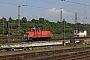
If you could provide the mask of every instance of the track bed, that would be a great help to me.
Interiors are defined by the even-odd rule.
[[[28,53],[18,54],[8,55],[0,56],[0,60],[63,60],[64,59],[65,60],[70,59],[68,60],[72,59],[70,60],[75,59],[82,59],[80,58],[85,57],[89,56],[90,54],[90,47],[83,47],[81,48],[73,48],[69,49],[55,50],[49,51],[35,52]],[[88,59],[90,57],[86,58]],[[74,57],[74,58],[73,59],[73,57]],[[79,57],[79,58],[78,58],[78,57]]]

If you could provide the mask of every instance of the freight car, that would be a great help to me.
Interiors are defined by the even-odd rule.
[[[42,30],[39,28],[31,28],[31,31],[26,32],[26,34],[24,36],[26,40],[31,40],[29,41],[38,40],[42,40],[51,39],[51,34],[50,30]]]

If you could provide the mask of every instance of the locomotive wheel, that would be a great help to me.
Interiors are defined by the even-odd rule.
[[[28,39],[32,42],[33,42],[33,39],[32,38]]]

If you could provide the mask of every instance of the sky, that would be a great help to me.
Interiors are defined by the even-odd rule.
[[[18,8],[19,4],[21,6],[20,9],[20,20],[22,17],[26,17],[28,21],[29,20],[30,20],[34,18],[36,19],[43,18],[47,19],[47,20],[55,22],[60,21],[60,13],[61,9],[59,8],[62,8],[62,19],[66,19],[65,20],[70,23],[75,23],[75,11],[77,14],[77,22],[81,23],[85,23],[83,24],[87,23],[90,24],[90,15],[89,17],[90,13],[90,0],[67,0],[63,1],[59,0],[0,0],[0,18],[5,17],[7,20],[10,16],[11,17],[14,19],[18,19]],[[24,5],[26,6],[23,6]]]

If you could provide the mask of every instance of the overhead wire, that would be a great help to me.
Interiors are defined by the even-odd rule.
[[[42,8],[42,9],[50,9],[45,7],[29,6],[29,5],[27,5],[27,0],[26,0],[26,4],[21,4],[15,1],[12,0],[9,0],[15,2],[15,3],[5,3],[5,2],[0,2],[0,3],[3,3],[3,4],[12,4],[12,5],[19,5],[19,4],[21,5],[27,5],[28,7],[39,8],[41,9]],[[90,6],[90,5],[82,4],[81,3],[76,3],[77,2],[65,1],[65,2],[75,3],[75,4],[85,5],[85,6]],[[68,11],[71,12],[71,11]],[[15,3],[16,3],[16,4]],[[72,12],[73,12],[73,11]]]
[[[27,0],[26,0],[26,4],[22,4],[12,0],[9,0],[15,3],[17,3],[17,5],[24,6],[22,5],[26,6],[36,8],[41,8],[46,9],[48,8],[41,7],[31,6],[27,5]],[[26,9],[24,11],[29,13],[32,14],[30,12],[26,11]],[[39,18],[39,17],[33,14],[32,15],[34,16]]]
[[[45,9],[50,9],[46,7],[42,7],[34,6],[27,5],[27,0],[26,0],[26,4],[22,4],[12,0],[9,0],[15,3],[18,3],[15,5],[22,5],[20,6],[25,5],[28,7],[34,8]],[[10,4],[14,4],[12,3],[7,3]],[[4,3],[4,2],[3,1],[3,3]]]
[[[85,6],[90,6],[90,5],[79,3],[70,1],[62,0],[61,1],[72,3]]]
[[[18,4],[21,4],[17,2],[15,2],[17,1],[9,0]]]
[[[8,4],[19,5],[26,5],[28,7],[36,8],[45,9],[50,9],[46,7],[42,7],[34,6],[27,5],[27,1],[28,0],[26,0],[26,4],[21,4],[15,1],[11,0],[9,0],[14,2],[18,4],[8,3],[6,3],[2,2],[0,3]],[[72,11],[67,11],[70,12],[74,12]],[[67,2],[68,2],[68,1],[64,1]],[[50,1],[49,3],[51,3]],[[53,1],[52,3],[54,3]],[[69,1],[69,2],[70,2],[71,1]],[[74,1],[74,3],[75,3],[75,2]],[[79,3],[78,2],[78,4],[79,4]]]
[[[8,4],[17,5],[19,4],[12,3],[0,2],[0,3],[4,4]]]
[[[18,5],[24,5],[26,4],[21,4],[12,0],[10,0],[16,3],[10,3],[0,2],[0,3],[7,4]],[[36,8],[43,9],[50,9],[45,7],[40,7],[27,5],[27,0],[26,1],[27,8],[28,7]],[[90,5],[83,4],[74,2],[68,1],[64,1],[67,2],[77,4],[81,5],[90,6]],[[69,12],[71,12],[70,10]],[[51,3],[51,2],[50,1],[50,3]],[[52,1],[52,3],[53,3],[53,2]],[[72,12],[73,12],[73,11],[72,10]]]
[[[89,6],[90,7],[90,5],[79,3],[70,1],[62,0],[60,1],[62,1],[75,4],[86,6]],[[90,10],[90,8],[88,9],[86,10],[81,12],[77,12],[80,14],[77,15],[80,15],[84,13],[86,14],[86,11]],[[87,15],[86,18],[87,20]]]
[[[38,1],[51,4],[59,4],[60,6],[60,3],[56,3],[51,1],[42,0],[38,0]]]
[[[88,5],[80,3],[73,2],[64,0],[66,2],[72,3],[85,6],[90,6],[90,5]],[[77,13],[82,13],[86,11],[88,10],[85,10],[85,11],[79,12]],[[69,12],[74,12],[75,14],[75,11],[66,11]],[[38,0],[41,1],[43,0]],[[51,3],[50,1],[49,3]],[[52,1],[52,3],[53,3],[53,2]]]

